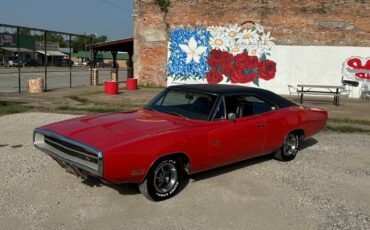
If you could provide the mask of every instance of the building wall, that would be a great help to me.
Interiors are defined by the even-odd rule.
[[[134,10],[134,35],[135,39],[134,46],[134,75],[142,83],[162,85],[171,84],[173,79],[167,77],[167,62],[169,55],[168,50],[171,32],[178,28],[201,28],[205,29],[211,26],[227,26],[236,24],[243,28],[251,22],[264,26],[265,32],[270,32],[275,44],[272,49],[270,58],[276,63],[276,74],[273,80],[260,82],[259,87],[269,88],[273,85],[279,93],[288,93],[287,84],[305,83],[310,84],[339,84],[342,76],[342,65],[349,57],[358,56],[367,59],[370,55],[370,25],[370,0],[355,0],[349,1],[345,0],[315,1],[287,1],[253,0],[249,1],[239,0],[172,0],[166,16],[160,9],[155,0],[136,0]],[[317,70],[321,70],[323,77],[317,76]],[[276,88],[277,82],[280,82],[280,86]]]

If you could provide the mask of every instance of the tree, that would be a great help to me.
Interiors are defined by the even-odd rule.
[[[47,35],[46,41],[49,42],[55,42],[59,43],[59,47],[68,47],[69,41],[68,43],[68,38],[66,41],[64,38],[61,34],[53,33],[48,32]],[[44,41],[44,34],[37,34],[35,35],[34,35],[37,41]]]
[[[78,36],[73,38],[72,41],[72,46],[75,52],[76,51],[80,51],[87,50],[86,46],[90,45],[91,41],[92,41],[93,45],[95,43],[105,42],[108,39],[106,35],[103,35],[98,37],[95,35],[90,35],[88,36]]]
[[[19,28],[19,35],[22,36],[31,36],[31,31],[29,29],[23,28]],[[15,34],[17,33],[16,31]]]

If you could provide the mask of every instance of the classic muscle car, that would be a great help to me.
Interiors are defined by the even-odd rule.
[[[168,87],[153,99],[142,109],[130,112],[107,113],[76,118],[47,125],[35,129],[33,139],[35,146],[49,155],[68,171],[82,177],[92,176],[111,183],[137,183],[141,192],[148,198],[157,201],[166,199],[175,195],[178,191],[186,176],[210,169],[270,153],[277,159],[283,161],[292,160],[297,154],[299,142],[317,133],[325,126],[328,116],[326,111],[299,106],[288,100],[267,90],[242,86],[197,84],[195,85],[181,85]]]

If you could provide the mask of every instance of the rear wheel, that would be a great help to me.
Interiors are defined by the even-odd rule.
[[[279,160],[284,161],[289,161],[294,159],[295,158],[298,151],[299,142],[299,138],[297,134],[293,133],[289,133],[286,137],[282,146],[279,151],[275,152],[274,157]]]
[[[184,174],[181,161],[175,158],[168,158],[166,159],[158,160],[153,166],[150,170],[146,178],[143,183],[139,185],[139,189],[144,196],[151,200],[158,201],[168,199],[176,194],[183,179],[183,174]]]

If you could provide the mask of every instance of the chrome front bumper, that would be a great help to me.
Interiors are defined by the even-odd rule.
[[[46,153],[55,159],[62,167],[66,168],[72,168],[75,173],[81,176],[84,174],[80,171],[85,171],[91,174],[95,175],[99,177],[103,177],[104,172],[103,167],[103,153],[99,150],[94,147],[88,145],[69,138],[67,137],[48,130],[40,128],[35,128],[33,135],[33,143],[35,147]]]

